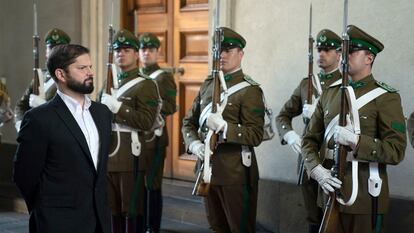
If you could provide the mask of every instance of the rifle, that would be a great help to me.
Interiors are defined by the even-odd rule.
[[[108,52],[107,74],[106,86],[105,93],[110,95],[112,94],[111,91],[113,87],[113,74],[112,70],[113,62],[113,49],[112,45],[113,41],[114,31],[112,23],[112,19],[113,13],[112,15],[113,7],[113,1],[111,1],[111,5],[110,22],[108,28],[108,42],[107,46]]]
[[[314,40],[312,36],[312,3],[310,6],[310,15],[309,28],[308,49],[308,82],[307,95],[306,104],[312,104],[313,88],[313,48]],[[298,186],[302,185],[302,182],[304,174],[304,160],[300,154],[300,158],[299,175],[297,183]],[[309,121],[309,119],[304,119],[305,126],[306,125],[308,125]],[[303,135],[305,133],[306,127],[305,128]]]
[[[213,78],[213,82],[212,105],[212,113],[216,113],[218,109],[216,105],[220,103],[220,80],[219,76],[220,68],[220,63],[221,43],[223,36],[223,31],[218,27],[219,7],[221,1],[217,0],[217,4],[215,21],[215,28],[213,40],[212,53],[212,69],[211,74]],[[195,185],[193,189],[192,195],[203,196],[207,196],[209,192],[210,182],[205,180],[203,174],[205,174],[205,168],[211,171],[211,167],[205,164],[210,164],[210,160],[206,163],[205,161],[201,166],[197,173],[197,179]],[[217,141],[217,134],[213,133],[210,138],[209,143],[210,151],[214,151]],[[205,156],[205,160],[210,159],[210,155]]]
[[[32,84],[33,94],[37,95],[41,94],[39,92],[39,86],[40,84],[38,71],[39,69],[39,41],[40,39],[38,34],[37,25],[37,7],[36,2],[37,1],[33,0],[34,24],[34,28],[33,43],[33,55],[34,61],[33,76],[33,80]]]
[[[339,116],[339,126],[346,126],[346,115],[348,111],[348,106],[346,94],[345,90],[348,84],[349,54],[349,37],[347,33],[348,9],[348,0],[344,0],[344,21],[342,39],[342,73],[341,96],[341,106]],[[338,232],[339,220],[339,204],[337,198],[342,197],[340,190],[335,190],[337,191],[331,193],[325,206],[323,217],[319,231],[319,233],[334,233]],[[332,175],[342,181],[344,177],[346,168],[346,160],[347,152],[345,146],[336,143],[334,150],[334,164],[332,168]]]

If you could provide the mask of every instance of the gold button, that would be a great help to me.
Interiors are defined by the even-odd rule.
[[[374,138],[374,142],[377,143],[378,141],[378,139],[376,138]]]
[[[282,125],[282,129],[286,129],[287,127],[284,125]]]
[[[240,128],[241,126],[241,124],[236,125]]]
[[[131,111],[128,109],[126,109],[126,112],[129,113]]]
[[[374,155],[378,154],[377,153],[376,149],[375,151],[374,149],[371,154]]]
[[[238,133],[238,137],[241,137],[242,135],[242,133]]]

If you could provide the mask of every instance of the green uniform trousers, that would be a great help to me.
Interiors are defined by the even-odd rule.
[[[230,185],[228,186],[210,185],[209,195],[204,200],[209,224],[212,232],[219,233],[252,233],[256,232],[256,219],[257,199],[258,187],[257,182],[251,186],[245,185]]]
[[[371,215],[354,214],[350,214],[340,213],[340,225],[338,231],[338,233],[385,233],[384,215],[377,215],[377,225],[375,229],[372,229],[372,224]]]
[[[108,172],[108,188],[109,204],[113,215],[133,216],[140,215],[144,215],[145,211],[145,197],[146,193],[145,191],[144,172],[140,171],[137,175],[137,179],[134,178],[133,172]]]

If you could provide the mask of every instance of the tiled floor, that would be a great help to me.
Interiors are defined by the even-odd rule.
[[[0,233],[28,233],[28,215],[24,214],[17,213],[11,212],[0,212]],[[177,222],[173,220],[163,219],[162,226],[162,233],[208,233],[209,231],[208,229],[200,226],[183,223]]]

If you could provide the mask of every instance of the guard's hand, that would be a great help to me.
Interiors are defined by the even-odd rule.
[[[218,113],[211,113],[207,119],[206,125],[217,134],[217,133],[226,129],[227,127],[227,123],[223,118],[221,114],[221,113],[216,112]]]
[[[302,114],[303,118],[310,119],[311,119],[312,116],[316,108],[316,105],[314,104],[305,104],[303,105]]]
[[[15,124],[16,131],[19,132],[20,131],[21,123],[23,121],[20,120],[18,121],[16,121]]]
[[[118,112],[122,104],[123,103],[119,101],[114,97],[105,93],[103,93],[101,99],[101,103],[106,105],[110,110],[112,112],[115,114]]]
[[[40,96],[38,95],[30,94],[29,101],[29,106],[33,108],[41,105],[47,102],[46,101],[46,100]]]
[[[354,152],[359,142],[359,135],[355,134],[354,131],[349,115],[346,116],[347,124],[345,127],[343,127],[336,125],[334,131],[334,141],[342,145],[349,146]]]
[[[189,151],[193,154],[197,155],[198,158],[203,161],[204,159],[205,149],[205,145],[199,140],[194,140],[189,146]]]
[[[291,130],[292,131],[288,131],[283,137],[283,138],[290,146],[295,153],[300,154],[301,152],[301,146],[302,140],[301,138],[295,131]]]
[[[317,181],[323,190],[325,194],[329,194],[329,192],[334,192],[335,189],[340,189],[341,187],[342,182],[338,179],[332,176],[330,170],[326,169],[321,165],[320,164],[311,170],[310,174],[311,178],[312,178]]]

